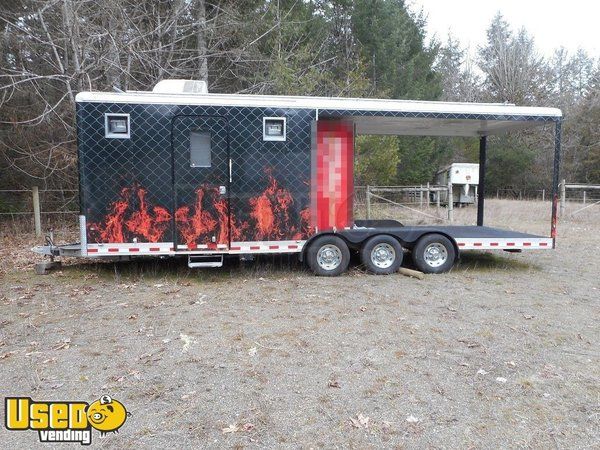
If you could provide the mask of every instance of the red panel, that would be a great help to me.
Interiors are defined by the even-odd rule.
[[[353,124],[344,121],[334,120],[319,120],[317,124],[316,139],[316,152],[313,156],[312,193],[311,191],[313,210],[312,225],[317,227],[319,231],[344,228],[352,226],[353,220],[353,167],[354,135]]]

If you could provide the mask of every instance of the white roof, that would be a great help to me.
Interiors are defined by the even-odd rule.
[[[450,164],[445,166],[437,171],[436,174],[438,174],[449,170],[455,167],[462,168],[473,168],[471,169],[479,168],[479,163],[452,163]]]
[[[382,115],[356,116],[351,114],[344,116],[355,123],[357,134],[425,135],[444,136],[476,136],[501,133],[511,130],[520,129],[543,124],[545,120],[559,120],[562,116],[560,109],[544,107],[528,107],[494,103],[471,103],[353,98],[282,96],[235,94],[170,94],[134,91],[124,93],[100,92],[79,92],[76,97],[77,102],[186,105],[261,107],[288,109],[309,109],[335,111],[370,111]],[[433,114],[455,116],[450,118],[430,117],[389,117],[382,116],[386,113]],[[486,120],[458,117],[462,115],[475,115],[496,116],[490,120]]]

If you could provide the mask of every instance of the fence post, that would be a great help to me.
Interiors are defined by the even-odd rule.
[[[420,205],[421,210],[423,206],[423,185],[420,185],[419,191]]]
[[[371,196],[370,185],[367,185],[366,188],[366,217],[368,221],[371,217]]]
[[[428,209],[430,206],[430,184],[428,181],[427,185],[426,194],[426,205]]]
[[[584,189],[583,194],[583,205],[586,205],[586,192]]]
[[[33,186],[32,189],[34,220],[36,237],[40,237],[42,233],[41,232],[41,210],[40,205],[39,190],[38,186]]]
[[[563,217],[565,212],[566,194],[566,179],[565,181],[564,178],[560,184],[560,216]]]
[[[542,202],[545,202],[545,189],[542,189]]]
[[[438,212],[439,212],[440,206],[440,202],[441,192],[442,191],[438,190],[436,192],[436,207]]]
[[[448,220],[449,222],[453,222],[453,191],[452,187],[453,187],[451,180],[448,183],[447,206],[448,204]]]

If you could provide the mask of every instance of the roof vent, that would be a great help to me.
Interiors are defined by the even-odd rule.
[[[153,88],[152,92],[166,94],[204,94],[208,93],[207,83],[204,81],[172,79],[166,79],[158,82]]]

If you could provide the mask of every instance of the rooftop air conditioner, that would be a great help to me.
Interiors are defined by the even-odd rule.
[[[208,93],[208,90],[206,81],[171,79],[158,81],[151,92],[165,94],[204,94]]]

